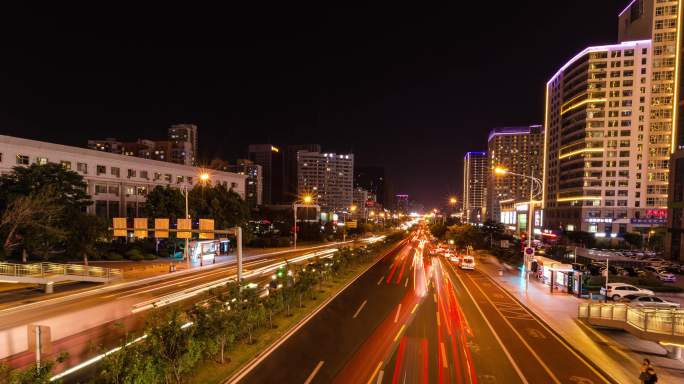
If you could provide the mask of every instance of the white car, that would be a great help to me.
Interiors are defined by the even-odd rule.
[[[604,287],[601,288],[600,293],[613,300],[616,301],[624,296],[632,294],[636,294],[646,296],[653,296],[654,292],[650,290],[644,289],[639,288],[630,284],[622,283],[608,283],[608,290]]]
[[[677,278],[676,277],[673,273],[666,271],[668,270],[660,269],[656,274],[656,275],[661,281],[666,282],[676,282]]]
[[[475,266],[475,262],[474,257],[469,255],[466,255],[462,257],[460,264],[460,268],[463,269],[474,270]]]
[[[628,303],[632,306],[640,307],[661,308],[680,308],[681,305],[678,303],[669,301],[661,297],[655,296],[646,296],[634,294],[630,294],[625,296],[620,299],[620,302]]]

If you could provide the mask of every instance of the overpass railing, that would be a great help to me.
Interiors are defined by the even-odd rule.
[[[601,303],[580,303],[578,309],[578,318],[590,320],[593,319],[607,320],[633,327],[640,331],[644,332],[677,336],[684,336],[684,310],[678,309],[666,309],[644,308],[631,307],[625,304]]]
[[[22,264],[4,263],[0,263],[0,276],[6,277],[25,278],[47,278],[60,276],[69,277],[102,278],[100,279],[114,280],[122,278],[123,274],[121,269],[91,266],[87,266],[78,264],[64,264],[44,262],[42,263]]]

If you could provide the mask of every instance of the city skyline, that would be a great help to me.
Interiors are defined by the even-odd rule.
[[[318,19],[303,18],[304,23],[289,23],[266,15],[274,30],[285,31],[276,37],[266,29],[259,32],[240,32],[253,21],[251,9],[239,10],[248,17],[226,30],[213,21],[197,28],[177,28],[143,17],[132,20],[126,33],[109,34],[106,27],[118,22],[116,13],[61,29],[27,9],[17,14],[35,17],[36,27],[6,47],[13,60],[1,66],[0,133],[81,147],[86,139],[113,136],[125,141],[154,135],[175,123],[194,123],[200,128],[200,160],[245,158],[247,144],[263,142],[290,144],[314,141],[335,152],[355,152],[358,165],[383,165],[397,192],[406,193],[429,207],[440,207],[447,196],[461,192],[462,154],[480,142],[493,127],[543,121],[543,85],[558,66],[588,44],[615,42],[615,21],[624,1],[594,3],[589,1],[563,5],[564,17],[556,21],[542,16],[556,12],[552,6],[530,2],[499,6],[490,17],[497,27],[479,31],[478,40],[464,39],[475,22],[450,20],[447,16],[475,11],[474,4],[462,9],[393,9],[395,21],[380,30],[373,22],[380,9],[310,9],[320,15]],[[499,89],[498,99],[515,101],[501,104],[497,115],[488,114],[485,105],[462,108],[467,97],[460,89]],[[506,71],[493,71],[490,49],[473,41],[495,40],[502,32],[507,34],[516,48],[498,46],[497,61]],[[603,21],[568,33],[572,18],[581,18],[587,5],[592,7],[593,18]],[[426,167],[404,155],[416,149],[439,161],[438,167]],[[531,62],[518,58],[534,54],[537,46],[545,46],[545,54]],[[345,20],[358,16],[353,32],[347,34]],[[315,37],[304,34],[310,27],[322,31]],[[229,43],[230,51],[216,49],[218,43]],[[190,11],[187,22],[194,26],[197,22]],[[431,133],[407,141],[416,132]],[[491,97],[478,90],[479,99]],[[424,183],[432,187],[428,190],[416,186]],[[81,27],[93,33],[80,34]],[[88,64],[87,72],[76,71]],[[286,54],[288,61],[276,59]],[[311,47],[322,49],[312,54]]]

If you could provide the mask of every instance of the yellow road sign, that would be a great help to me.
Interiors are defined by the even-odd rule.
[[[199,229],[202,231],[213,231],[214,229],[214,220],[212,219],[200,219],[199,222]],[[214,234],[213,232],[209,232],[205,233],[200,232],[199,237],[201,239],[212,239],[214,238]]]
[[[113,236],[116,237],[126,237],[127,235],[127,221],[125,217],[123,218],[119,217],[115,217],[114,219],[113,217]]]
[[[134,218],[134,236],[137,238],[147,238],[148,236],[148,219],[146,218]]]
[[[192,234],[190,231],[192,228],[192,224],[191,219],[177,219],[177,228],[178,232],[176,232],[176,237],[179,238],[188,238],[188,239],[192,238]],[[183,230],[187,230],[187,232],[185,231],[181,231]]]
[[[169,219],[167,218],[157,218],[154,222],[155,229],[154,233],[156,238],[168,238],[169,236]]]

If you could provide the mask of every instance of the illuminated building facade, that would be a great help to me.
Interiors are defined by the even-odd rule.
[[[478,223],[485,222],[488,169],[488,160],[486,152],[466,152],[464,159],[463,184],[463,202],[464,218],[467,223]]]
[[[315,202],[319,205],[323,211],[332,212],[347,212],[353,204],[354,154],[343,154],[297,151],[298,165],[298,195],[312,194]]]
[[[510,172],[538,178],[542,178],[542,158],[544,138],[544,133],[541,125],[532,125],[530,126],[495,128],[489,133],[488,146],[489,168],[487,187],[487,214],[488,218],[497,222],[503,222],[501,214],[501,202],[525,202],[529,201],[531,179],[513,175],[498,175],[493,172],[494,167],[506,168]]]
[[[544,193],[545,223],[548,228],[591,231],[603,236],[615,236],[621,232],[631,231],[648,232],[652,226],[664,226],[667,215],[670,154],[684,143],[678,117],[681,111],[680,92],[681,0],[632,0],[619,15],[619,44],[589,47],[565,64],[547,83],[545,121],[547,132],[545,147],[545,188]]]

